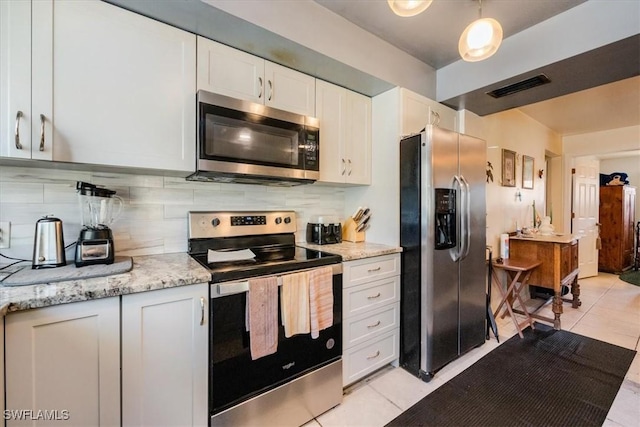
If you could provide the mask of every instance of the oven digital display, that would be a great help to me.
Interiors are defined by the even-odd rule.
[[[234,226],[257,225],[267,225],[266,216],[262,215],[258,215],[256,216],[231,216],[231,225]]]

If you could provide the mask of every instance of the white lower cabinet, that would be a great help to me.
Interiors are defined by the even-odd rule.
[[[346,262],[343,265],[343,386],[347,386],[389,363],[396,362],[399,356],[400,286],[400,254],[392,254]]]
[[[4,414],[8,426],[31,425],[120,426],[120,323],[119,296],[89,301],[66,304],[8,314],[5,319],[6,385],[6,408]]]
[[[208,410],[208,291],[206,283],[122,296],[122,426],[206,426]]]

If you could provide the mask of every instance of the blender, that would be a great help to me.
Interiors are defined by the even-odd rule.
[[[84,182],[77,182],[76,186],[81,211],[82,227],[76,246],[75,261],[76,267],[99,264],[112,264],[115,258],[113,236],[110,226],[118,217],[123,207],[123,199],[115,195],[116,191],[103,188]]]

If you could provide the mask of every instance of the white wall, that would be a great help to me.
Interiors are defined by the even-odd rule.
[[[315,184],[288,188],[248,185],[190,182],[180,178],[135,174],[101,173],[45,169],[9,167],[1,166],[0,171],[0,221],[11,221],[11,248],[0,250],[5,255],[31,260],[36,220],[45,215],[53,215],[62,219],[65,243],[69,244],[77,239],[80,228],[80,214],[75,186],[77,181],[85,181],[115,190],[126,201],[122,216],[112,226],[117,254],[122,255],[141,255],[180,252],[187,252],[187,213],[191,210],[293,210],[297,212],[297,241],[305,241],[306,224],[310,216],[319,214],[344,216],[345,189]],[[73,247],[67,253],[68,260],[73,259]],[[0,258],[0,264],[7,263],[6,259]]]
[[[405,87],[433,99],[436,95],[436,70],[370,33],[365,31],[343,18],[311,0],[291,0],[269,1],[241,0],[202,0],[215,7],[309,48],[395,85]]]
[[[498,247],[500,233],[516,231],[516,220],[520,225],[528,226],[532,219],[529,214],[534,200],[540,216],[544,216],[545,200],[545,180],[538,177],[537,171],[545,168],[545,156],[547,152],[557,153],[561,152],[561,140],[560,136],[518,110],[511,110],[491,115],[482,118],[484,129],[476,132],[484,132],[484,139],[488,142],[487,160],[492,164],[494,181],[487,184],[487,244],[493,246],[495,253]],[[505,187],[501,185],[502,161],[502,148],[517,152],[516,167],[516,187]],[[522,189],[522,155],[526,155],[534,158],[534,189]],[[515,197],[519,193],[521,197]]]
[[[590,133],[568,136],[562,138],[563,153],[563,187],[565,191],[563,195],[563,226],[566,230],[570,230],[571,218],[571,176],[570,172],[574,164],[573,159],[579,157],[624,152],[632,152],[640,149],[640,125]]]

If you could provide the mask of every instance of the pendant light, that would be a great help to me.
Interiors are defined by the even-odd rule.
[[[478,0],[479,4],[479,19],[471,23],[464,31],[460,37],[459,42],[459,52],[463,60],[469,62],[474,62],[486,59],[493,55],[498,49],[502,41],[503,33],[501,25],[495,19],[489,18],[482,18],[482,0]]]
[[[427,9],[431,4],[433,0],[387,0],[390,8],[396,14],[402,17],[408,17],[417,15]]]

